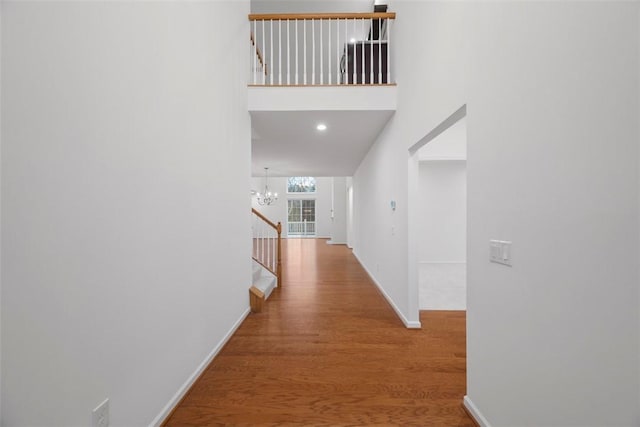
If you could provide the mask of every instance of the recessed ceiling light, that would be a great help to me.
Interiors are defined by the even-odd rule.
[[[356,39],[355,38],[351,38],[350,41],[350,43],[355,43]]]
[[[327,129],[327,126],[325,124],[321,123],[319,124],[318,124],[316,128],[317,128],[318,131],[323,131]]]

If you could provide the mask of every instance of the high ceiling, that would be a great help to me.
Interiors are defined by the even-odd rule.
[[[365,155],[393,113],[389,111],[297,111],[275,112],[252,112],[252,175],[262,177],[265,167],[269,167],[270,176],[352,176]],[[375,2],[371,0],[323,1],[313,0],[251,0],[251,13],[275,13],[372,12]],[[320,122],[327,124],[327,130],[321,133],[315,128]]]

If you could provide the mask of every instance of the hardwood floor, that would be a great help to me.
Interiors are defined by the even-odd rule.
[[[421,312],[422,330],[409,330],[404,327],[350,251],[343,245],[327,245],[325,240],[305,239],[283,240],[284,285],[272,293],[262,313],[250,315],[218,356],[204,372],[164,425],[174,426],[298,424],[307,425],[403,425],[471,427],[475,425],[461,407],[466,384],[465,312]]]

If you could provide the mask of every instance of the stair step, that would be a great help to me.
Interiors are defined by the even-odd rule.
[[[265,301],[269,297],[276,285],[276,278],[272,276],[262,276],[256,281],[254,281],[253,286],[259,290],[264,293]]]

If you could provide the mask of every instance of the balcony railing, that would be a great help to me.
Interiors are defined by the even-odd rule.
[[[346,14],[257,14],[249,15],[251,30],[250,40],[251,64],[250,85],[284,86],[315,85],[371,85],[392,84],[391,44],[392,24],[395,18],[395,13],[350,13]]]

